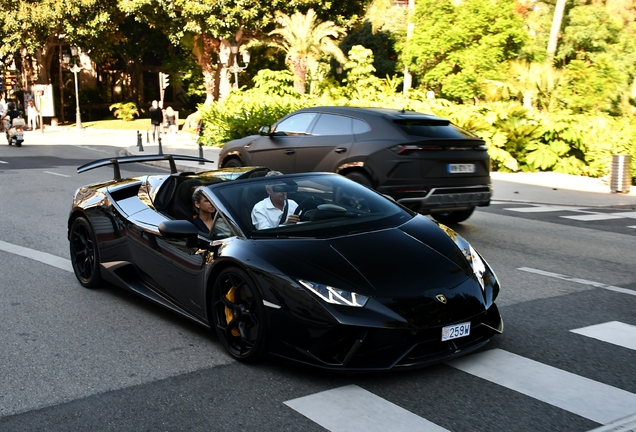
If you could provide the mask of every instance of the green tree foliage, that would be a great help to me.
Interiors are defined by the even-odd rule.
[[[123,37],[118,28],[124,17],[117,8],[117,0],[78,0],[58,1],[54,0],[34,1],[14,1],[0,0],[0,58],[6,63],[14,59],[25,73],[31,72],[33,68],[39,66],[39,75],[34,78],[40,82],[48,83],[48,72],[55,47],[73,44],[85,51],[90,49],[92,58],[98,62],[109,51],[109,47]],[[29,60],[40,54],[39,64],[34,64]]]
[[[367,4],[367,0],[356,0],[345,2],[324,2],[316,0],[273,0],[266,2],[255,0],[246,0],[239,2],[232,0],[118,0],[123,11],[162,30],[170,39],[174,45],[183,45],[192,52],[203,74],[203,83],[207,96],[206,103],[218,98],[221,85],[227,82],[227,69],[219,64],[219,54],[222,49],[229,50],[230,43],[234,42],[241,46],[254,39],[260,38],[274,28],[275,20],[274,12],[278,10],[286,13],[313,8],[319,20],[330,19],[337,24],[350,25],[358,20]]]
[[[434,90],[446,98],[459,101],[469,101],[482,96],[482,84],[485,79],[499,79],[503,76],[507,60],[516,58],[526,38],[521,17],[515,14],[513,0],[470,0],[454,3],[450,0],[423,0],[416,3],[414,33],[404,51],[404,62],[424,87]]]
[[[575,59],[582,60],[593,60],[596,54],[606,52],[610,46],[617,43],[621,29],[622,23],[619,17],[608,14],[604,6],[596,5],[581,5],[573,8],[569,11],[557,53],[557,59],[561,60],[564,65]]]
[[[325,54],[332,56],[340,63],[344,63],[346,58],[338,46],[338,39],[345,34],[345,29],[330,21],[320,22],[314,10],[310,9],[304,14],[297,12],[290,16],[280,11],[276,11],[276,17],[280,26],[268,34],[275,37],[270,41],[270,45],[278,48],[286,53],[286,63],[290,68],[295,78],[294,84],[297,91],[301,94],[306,93],[306,82],[308,68],[317,63],[320,58]]]
[[[615,100],[621,92],[621,85],[626,84],[626,78],[623,73],[619,71],[607,55],[599,55],[594,63],[587,62],[582,60],[572,60],[566,68],[565,79],[566,81],[560,92],[564,104],[571,110],[577,113],[581,113],[596,110],[607,112],[612,112]]]
[[[365,21],[364,24],[355,30],[344,39],[340,46],[343,52],[349,52],[353,46],[359,45],[371,50],[374,58],[373,64],[375,77],[381,78],[395,74],[397,66],[397,58],[396,45],[399,40],[396,35],[386,30],[381,30],[373,31],[371,21]]]

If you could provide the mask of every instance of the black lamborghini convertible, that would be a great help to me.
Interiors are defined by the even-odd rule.
[[[471,245],[454,231],[400,205],[393,200],[335,173],[317,173],[265,176],[269,169],[260,167],[227,168],[194,174],[177,172],[174,160],[195,158],[173,155],[101,159],[78,168],[78,172],[113,164],[115,179],[77,189],[67,225],[71,259],[77,278],[84,287],[97,287],[106,281],[130,290],[215,331],[231,356],[242,361],[258,361],[268,354],[327,369],[353,371],[415,367],[443,361],[478,349],[503,330],[503,322],[495,302],[500,286],[494,271]],[[298,203],[299,223],[258,230],[253,226],[250,211],[256,203],[267,197],[266,186],[287,194],[287,201]],[[217,209],[214,225],[223,224],[226,229],[200,233],[193,222],[192,193],[198,187]],[[121,179],[119,164],[152,160],[160,158],[170,161],[172,173]]]

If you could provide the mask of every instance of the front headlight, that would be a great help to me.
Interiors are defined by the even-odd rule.
[[[328,303],[348,306],[363,307],[369,299],[369,297],[352,292],[336,288],[326,285],[303,280],[298,280],[302,285]]]

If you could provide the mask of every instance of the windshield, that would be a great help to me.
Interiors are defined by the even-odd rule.
[[[247,237],[254,238],[327,238],[350,234],[379,230],[399,226],[412,218],[414,214],[398,205],[390,199],[336,174],[298,174],[258,178],[243,181],[239,180],[209,187],[212,193],[216,195]]]

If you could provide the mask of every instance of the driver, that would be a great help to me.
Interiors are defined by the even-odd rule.
[[[16,109],[15,103],[13,102],[9,102],[8,104],[8,108],[7,112],[2,115],[1,120],[4,122],[5,119],[8,118],[9,127],[13,126],[12,125],[13,119],[19,117],[20,113]]]
[[[273,182],[265,187],[269,197],[255,204],[251,213],[251,220],[256,229],[259,230],[278,227],[280,225],[296,224],[299,220],[299,216],[293,213],[299,205],[295,201],[287,199],[287,192],[277,190],[277,186],[285,186],[284,182]],[[278,171],[271,171],[266,174],[266,177],[279,176],[283,174]]]

